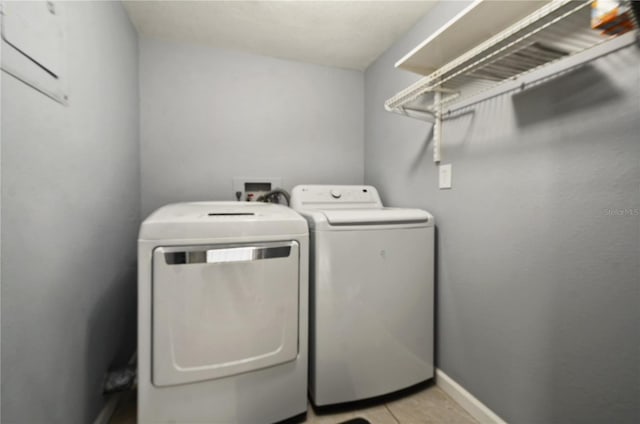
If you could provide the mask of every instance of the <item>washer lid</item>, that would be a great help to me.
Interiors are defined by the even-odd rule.
[[[425,211],[418,209],[384,208],[376,209],[343,209],[323,210],[322,213],[326,218],[330,225],[363,225],[386,224],[421,223],[428,223],[431,215]]]

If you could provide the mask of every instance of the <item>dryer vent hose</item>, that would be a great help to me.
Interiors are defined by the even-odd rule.
[[[276,188],[271,191],[257,198],[256,201],[264,202],[269,203],[280,203],[280,197],[284,198],[287,206],[291,205],[290,204],[290,195],[285,189]]]
[[[108,394],[130,390],[134,388],[136,384],[137,374],[137,367],[135,363],[133,364],[129,364],[125,366],[108,372],[105,378],[103,389],[103,394]]]

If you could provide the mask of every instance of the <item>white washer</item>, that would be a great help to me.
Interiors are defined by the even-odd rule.
[[[311,249],[310,272],[310,394],[315,405],[322,406],[359,400],[383,395],[426,381],[434,376],[433,354],[434,308],[434,219],[428,212],[417,209],[384,208],[375,187],[369,186],[320,186],[306,185],[294,187],[292,194],[292,206],[307,219],[310,227]]]
[[[139,351],[138,402],[138,420],[142,423],[178,422],[233,423],[261,423],[274,422],[305,413],[307,408],[308,326],[308,231],[306,221],[290,208],[272,204],[236,202],[200,202],[168,205],[156,211],[142,223],[138,241],[139,285],[138,347]]]

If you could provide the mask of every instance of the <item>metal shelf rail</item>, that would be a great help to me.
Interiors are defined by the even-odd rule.
[[[507,82],[516,81],[524,75],[552,63],[584,51],[615,37],[605,36],[590,28],[590,8],[592,0],[558,0],[548,3],[533,13],[463,54],[385,101],[386,110],[408,116],[434,122],[434,162],[440,162],[440,145],[443,110],[454,111],[456,104],[468,103],[468,99],[481,97],[481,93]],[[585,58],[585,62],[597,58],[592,55]],[[598,57],[607,53],[600,52]]]

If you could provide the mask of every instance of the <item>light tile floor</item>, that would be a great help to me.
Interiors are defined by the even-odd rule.
[[[476,420],[471,417],[465,410],[435,385],[431,385],[418,392],[379,405],[343,412],[323,414],[316,414],[310,406],[305,423],[320,424],[337,424],[358,417],[365,418],[373,424],[477,424]],[[124,396],[121,405],[112,418],[111,424],[136,424],[136,404],[135,393],[133,392]]]

